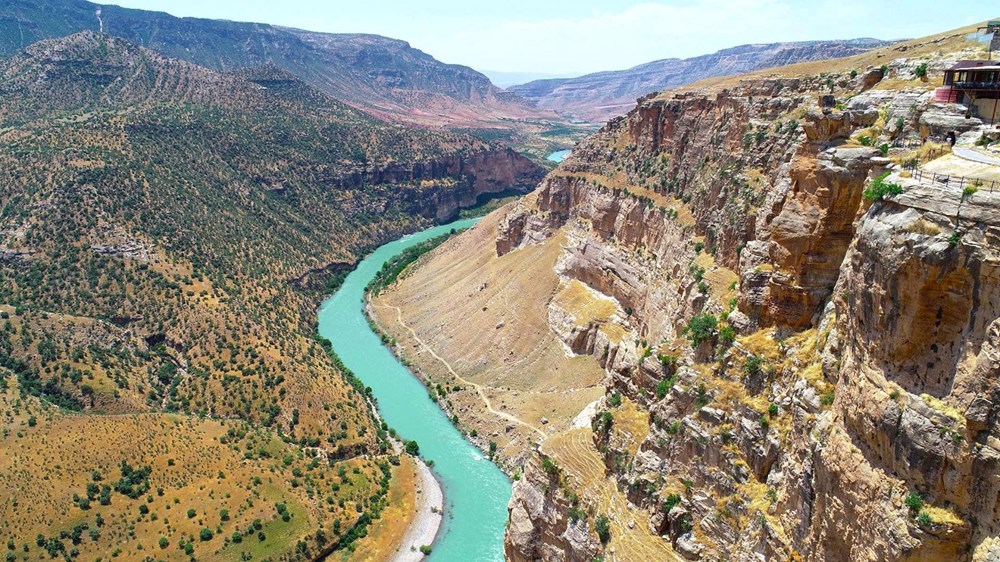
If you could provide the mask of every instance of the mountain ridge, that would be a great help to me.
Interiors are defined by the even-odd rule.
[[[22,0],[11,0],[0,7],[0,56],[10,56],[37,40],[59,37],[87,29],[107,32],[169,56],[221,71],[225,71],[272,62],[341,100],[385,118],[421,125],[450,126],[500,122],[501,118],[540,117],[544,114],[493,85],[486,76],[468,67],[443,63],[402,40],[370,34],[329,34],[259,23],[176,17],[166,13],[95,4],[85,0],[60,0],[43,4]]]
[[[858,38],[845,40],[831,40],[745,44],[690,58],[667,58],[645,63],[623,70],[603,71],[566,79],[544,79],[510,87],[508,90],[534,103],[541,109],[552,110],[578,118],[597,122],[606,120],[631,108],[637,98],[647,94],[713,77],[740,74],[754,70],[782,66],[793,63],[842,57],[889,45],[894,42],[868,38]]]

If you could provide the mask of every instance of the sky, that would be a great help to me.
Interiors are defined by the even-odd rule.
[[[662,58],[695,56],[746,43],[870,37],[889,39],[920,37],[1000,16],[1000,4],[994,0],[678,0],[649,1],[605,0],[394,0],[100,0],[127,7],[164,11],[181,17],[200,17],[261,22],[327,32],[373,33],[401,39],[445,62],[468,65],[478,70],[570,76],[596,71],[622,69]]]

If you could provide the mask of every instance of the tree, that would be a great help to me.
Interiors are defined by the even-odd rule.
[[[412,456],[417,456],[419,453],[419,447],[418,442],[411,440],[405,442],[405,449],[408,454]]]
[[[214,534],[212,530],[208,528],[202,528],[199,532],[199,539],[204,542],[204,541],[208,541],[213,538]]]
[[[686,327],[685,332],[693,347],[697,349],[703,342],[711,340],[715,336],[718,322],[717,318],[713,315],[705,313],[699,313],[692,318]]]

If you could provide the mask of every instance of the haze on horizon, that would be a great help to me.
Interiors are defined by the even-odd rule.
[[[997,4],[987,0],[876,2],[869,0],[822,0],[807,2],[792,0],[665,0],[661,1],[561,0],[531,1],[523,0],[483,3],[453,0],[340,2],[317,0],[215,0],[100,0],[104,3],[133,8],[163,11],[179,16],[260,22],[325,32],[370,33],[401,39],[443,61],[501,73],[573,76],[603,70],[617,70],[664,58],[697,56],[740,44],[868,37],[887,39],[918,37],[1000,16]]]

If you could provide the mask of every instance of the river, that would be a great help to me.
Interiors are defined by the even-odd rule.
[[[567,158],[570,154],[572,150],[566,149],[567,150],[562,150],[551,153],[547,158],[547,160],[558,163],[560,163]]]
[[[503,561],[503,535],[507,517],[506,507],[511,495],[511,481],[457,430],[436,403],[430,399],[424,385],[400,363],[369,326],[363,306],[365,288],[386,261],[410,247],[455,229],[470,228],[480,219],[474,218],[434,227],[381,246],[361,262],[335,294],[324,302],[318,312],[319,334],[329,340],[344,364],[372,389],[377,400],[379,413],[401,438],[418,442],[422,458],[434,461],[433,471],[442,485],[445,497],[445,518],[429,558],[440,562]]]

